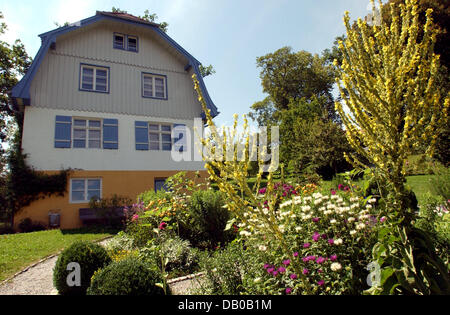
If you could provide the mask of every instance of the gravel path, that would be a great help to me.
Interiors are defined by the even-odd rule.
[[[57,291],[53,286],[53,268],[55,265],[58,257],[54,256],[36,264],[24,270],[8,281],[0,284],[0,295],[58,295]],[[173,280],[168,282],[173,294],[188,294],[190,291],[198,286],[198,281],[189,277],[184,277],[179,280]],[[100,242],[101,245],[106,245],[109,240],[109,238]]]
[[[57,291],[53,286],[53,267],[55,266],[58,256],[54,256],[26,269],[8,281],[0,284],[0,295],[56,295]],[[106,245],[109,239],[98,242],[102,245]]]

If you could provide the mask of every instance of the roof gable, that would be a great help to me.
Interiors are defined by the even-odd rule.
[[[16,106],[30,105],[30,89],[31,83],[45,56],[50,48],[56,41],[57,37],[80,28],[85,27],[94,23],[107,19],[118,21],[125,23],[137,24],[152,29],[161,39],[165,41],[186,58],[187,62],[185,69],[187,72],[192,66],[193,72],[197,75],[203,95],[213,117],[219,114],[217,108],[212,101],[207,90],[200,72],[199,66],[202,64],[190,54],[163,31],[159,28],[159,24],[147,21],[129,14],[97,11],[96,15],[77,22],[39,35],[41,37],[42,43],[40,48],[28,71],[17,85],[13,88],[12,93],[13,105]]]

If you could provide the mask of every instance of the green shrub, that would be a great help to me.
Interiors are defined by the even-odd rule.
[[[86,241],[77,241],[63,251],[59,256],[53,271],[53,281],[55,287],[61,295],[84,295],[88,287],[89,287],[91,278],[94,272],[110,263],[111,259],[108,255],[106,251],[102,246]],[[81,286],[69,286],[67,283],[67,277],[73,270],[67,270],[68,263],[75,262],[80,265]]]
[[[434,196],[429,193],[425,195],[423,204],[420,208],[419,216],[414,226],[425,232],[427,232],[430,237],[434,247],[437,253],[444,262],[448,265],[450,258],[450,215],[448,210],[450,203],[439,196]]]
[[[123,250],[130,251],[134,249],[133,243],[133,239],[126,233],[123,231],[121,231],[111,239],[109,241],[107,245],[106,246],[107,251],[114,252],[121,251]]]
[[[96,273],[92,279],[92,283],[87,292],[88,295],[130,295],[134,296],[139,295],[163,295],[164,293],[163,289],[155,284],[163,282],[162,281],[161,275],[156,271],[150,268],[144,263],[135,258],[130,258],[113,263]]]
[[[171,200],[170,199],[170,195],[169,193],[162,190],[160,190],[156,192],[154,190],[150,190],[143,193],[138,196],[138,199],[146,205],[150,203],[152,201],[157,201],[163,199]]]
[[[43,223],[39,222],[35,222],[33,221],[29,218],[25,218],[20,222],[18,226],[19,230],[23,233],[26,233],[40,231],[46,230],[46,226]]]
[[[210,256],[207,252],[203,252],[200,256],[199,264],[201,270],[205,271],[204,281],[202,281],[200,291],[195,293],[213,295],[238,295],[247,292],[248,289],[245,284],[245,278],[249,275],[255,273],[251,271],[256,267],[260,267],[260,263],[256,261],[255,256],[250,254],[240,243],[232,242],[225,249],[214,251]]]
[[[446,200],[450,200],[450,168],[440,168],[435,171],[435,175],[431,180],[435,193],[440,196]]]
[[[198,254],[197,250],[192,248],[189,242],[176,236],[171,237],[166,235],[159,240],[160,244],[157,244],[158,240],[156,239],[150,244],[139,251],[139,257],[149,264],[158,266],[159,270],[163,260],[165,263],[165,271],[169,273],[169,278],[187,275],[196,271],[198,266]]]
[[[180,228],[180,234],[183,238],[187,239],[196,247],[214,248],[219,244],[224,244],[232,240],[233,236],[232,231],[224,231],[227,223],[230,218],[230,212],[224,207],[225,203],[222,192],[210,190],[199,190],[194,192],[190,198],[189,207],[189,222]]]

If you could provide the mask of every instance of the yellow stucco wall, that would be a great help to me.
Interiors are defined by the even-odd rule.
[[[102,198],[108,198],[115,194],[131,198],[133,201],[141,193],[145,191],[154,189],[154,180],[159,179],[166,178],[177,173],[177,171],[73,171],[70,175],[67,186],[67,192],[63,197],[53,196],[38,200],[21,210],[14,218],[14,225],[16,229],[18,224],[25,218],[30,218],[34,221],[39,221],[47,225],[48,223],[48,215],[50,211],[60,212],[60,229],[68,229],[81,227],[82,223],[79,218],[79,208],[88,208],[88,203],[70,203],[70,194],[69,190],[71,178],[102,178]],[[207,175],[207,171],[200,171],[201,175],[204,179]],[[187,172],[187,176],[192,178],[196,172]],[[49,170],[46,174],[52,174],[57,173]]]

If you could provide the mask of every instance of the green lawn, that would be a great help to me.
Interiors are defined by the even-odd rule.
[[[83,228],[72,230],[52,230],[27,233],[0,235],[0,281],[4,280],[33,263],[50,255],[57,253],[71,244],[75,241],[80,240],[86,240],[93,241],[101,239],[114,234],[113,231],[101,230],[93,228]]]
[[[407,183],[411,188],[413,190],[420,205],[424,198],[427,193],[432,193],[430,194],[436,195],[436,192],[431,181],[435,176],[433,175],[419,175],[415,176],[408,176],[407,179]]]

